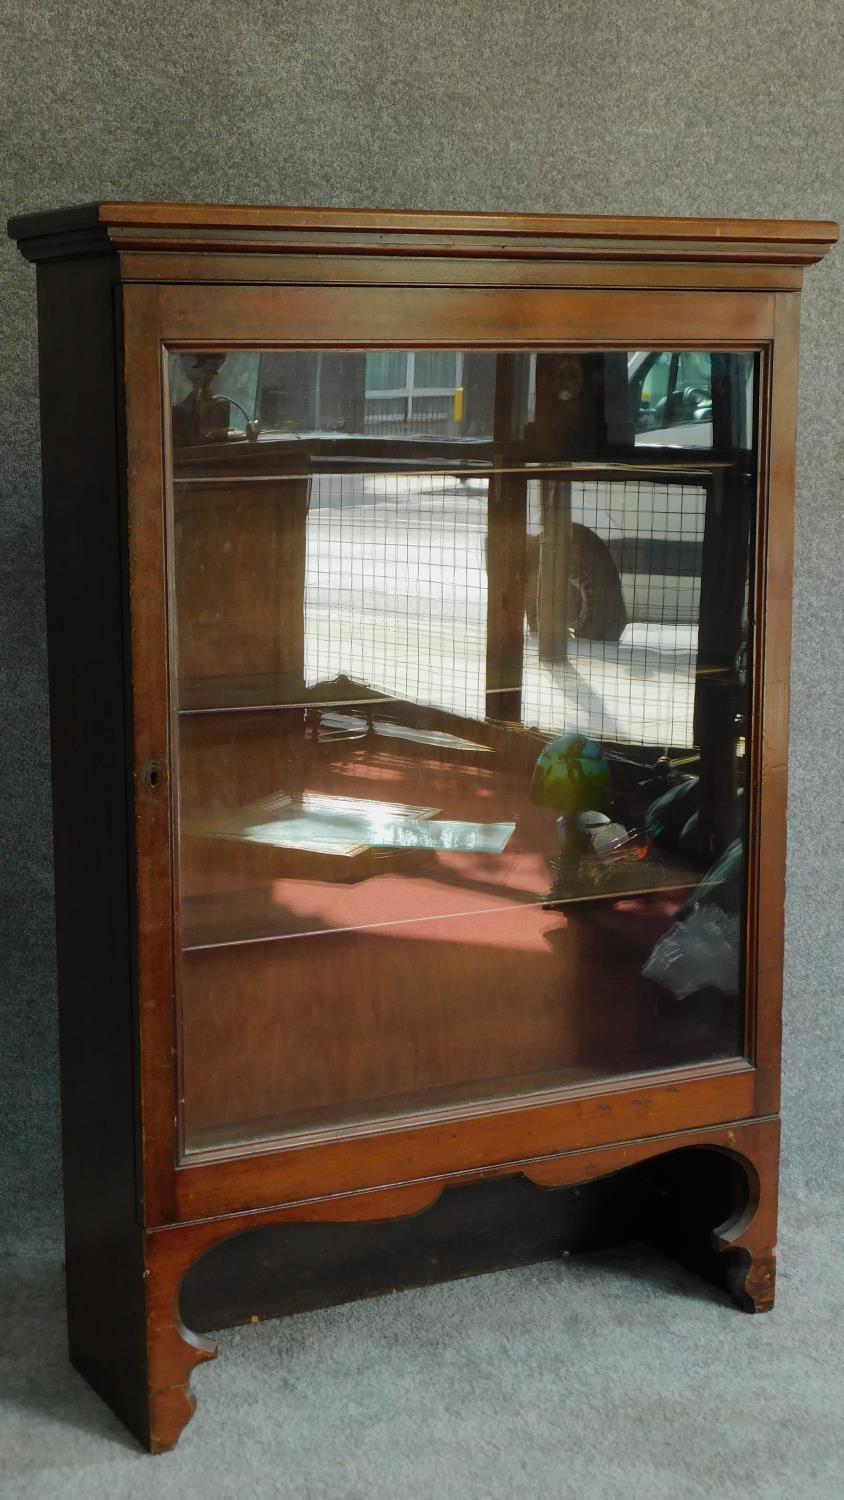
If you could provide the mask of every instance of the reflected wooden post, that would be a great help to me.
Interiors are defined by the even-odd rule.
[[[699,826],[702,849],[716,859],[737,835],[737,774],[736,753],[739,731],[735,722],[745,690],[737,682],[736,659],[741,646],[752,494],[747,481],[728,472],[716,471],[708,483],[702,557],[697,666],[694,714],[694,739],[701,752]]]
[[[571,481],[566,479],[548,479],[541,484],[541,530],[539,564],[538,645],[540,661],[566,663],[568,642],[569,564],[571,524]]]
[[[567,461],[597,450],[600,434],[599,411],[602,387],[594,355],[555,352],[537,355],[535,420],[531,433],[531,456],[546,462]],[[538,633],[540,661],[566,663],[569,629],[572,480],[557,475],[542,481],[542,516],[539,569]]]
[[[240,443],[177,451],[174,463],[175,556],[178,580],[176,606],[179,659],[179,708],[208,710],[238,701],[246,703],[301,701],[304,685],[304,596],[307,517],[311,479],[299,471],[309,465],[309,455],[300,451],[281,457],[268,446]]]
[[[494,472],[489,480],[487,523],[487,581],[486,716],[496,720],[521,723],[524,667],[524,620],[527,565],[526,525],[527,517],[527,478],[524,473]],[[494,440],[496,470],[511,468],[518,413],[518,376],[527,362],[527,356],[500,352],[496,357]]]
[[[208,859],[207,842],[190,837],[191,822],[201,813],[231,807],[284,791],[292,797],[304,791],[306,769],[302,711],[292,710],[275,723],[249,705],[301,704],[304,696],[306,531],[311,479],[303,472],[310,462],[307,452],[283,455],[262,444],[222,444],[177,452],[174,479],[175,609],[179,656],[179,792],[181,825],[181,895],[196,895],[228,883],[239,888],[251,884],[248,854],[233,845],[227,864]]]
[[[747,473],[736,443],[738,431],[735,404],[740,397],[734,370],[734,356],[712,354],[713,446],[715,453],[734,459],[728,469],[715,470],[708,484],[702,556],[697,668],[693,735],[701,753],[699,829],[702,849],[716,859],[738,835],[737,716],[747,702],[747,686],[739,683],[736,662],[743,636],[751,519],[755,496],[755,477]]]

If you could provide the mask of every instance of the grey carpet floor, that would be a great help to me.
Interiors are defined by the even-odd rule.
[[[193,1377],[199,1408],[174,1453],[155,1458],[144,1455],[66,1361],[61,1262],[54,1246],[4,1257],[1,1269],[3,1341],[0,1351],[0,1495],[6,1500],[88,1497],[92,1500],[275,1498],[303,1500],[459,1500],[615,1500],[701,1500],[723,1495],[746,1500],[839,1500],[844,1494],[844,1289],[841,1263],[844,1217],[840,1204],[790,1188],[784,1199],[777,1307],[767,1316],[744,1315],[690,1274],[643,1248],[584,1256],[223,1332],[220,1358]]]

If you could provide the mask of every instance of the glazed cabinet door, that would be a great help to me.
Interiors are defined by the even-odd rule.
[[[296,1190],[283,1164],[304,1159],[327,1189],[420,1175],[472,1137],[476,1160],[501,1159],[495,1121],[520,1120],[528,1154],[547,1141],[528,1124],[556,1120],[546,1144],[566,1149],[566,1102],[663,1097],[662,1114],[639,1110],[639,1135],[671,1124],[668,1086],[679,1077],[700,1081],[699,1114],[725,1120],[748,1111],[754,1054],[760,870],[762,606],[766,589],[769,408],[775,299],[767,294],[374,289],[128,289],[125,300],[144,1078],[162,1210],[238,1205],[228,1188],[239,1159],[274,1160],[267,1202]],[[386,1139],[403,1158],[372,1154]]]

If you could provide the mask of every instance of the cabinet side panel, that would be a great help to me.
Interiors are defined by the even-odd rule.
[[[132,847],[129,814],[125,525],[120,479],[121,411],[116,343],[114,261],[103,259],[41,265],[38,276],[45,553],[49,665],[69,1336],[72,1361],[136,1431],[144,1422],[136,1397],[143,1384],[146,1339],[137,1160]]]
[[[755,1012],[752,1056],[757,1066],[756,1110],[760,1115],[779,1111],[780,1091],[786,853],[786,827],[792,607],[792,585],[800,294],[779,294],[775,304],[775,333],[771,358],[769,430],[767,449],[767,503],[761,559],[764,585],[759,597],[759,630],[756,650],[757,738],[754,771],[754,809],[758,854]]]

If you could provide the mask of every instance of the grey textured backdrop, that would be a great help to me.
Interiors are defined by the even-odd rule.
[[[737,4],[732,0],[648,6],[631,0],[452,0],[252,1],[246,6],[57,0],[29,5],[1,0],[0,31],[5,40],[5,181],[9,213],[107,197],[563,212],[839,217],[842,211],[844,14],[838,0]],[[800,404],[786,991],[786,1163],[790,1172],[828,1176],[841,1156],[821,1133],[831,1113],[841,1126],[844,962],[844,784],[840,736],[844,681],[841,599],[844,509],[842,253],[805,276]],[[5,347],[2,386],[5,427],[2,467],[3,872],[1,909],[4,961],[1,1126],[5,1213],[21,1229],[55,1228],[59,1178],[45,648],[40,537],[35,275],[7,241],[0,250]]]
[[[59,0],[28,6],[2,0],[0,19],[6,50],[4,159],[8,212],[114,197],[533,211],[839,217],[842,211],[844,12],[835,0],[796,7],[788,0],[742,5],[723,0],[653,7],[622,0],[508,3],[504,0],[354,0],[348,3],[250,1],[248,6]],[[807,272],[804,297],[796,557],[786,1009],[786,1160],[790,1170],[829,1174],[835,1159],[821,1132],[831,1112],[841,1126],[844,962],[844,784],[840,736],[844,681],[841,599],[844,509],[842,253]],[[21,1227],[52,1224],[58,1189],[55,1018],[43,588],[40,539],[35,275],[7,242],[0,253],[5,344],[2,385],[5,430],[2,455],[3,886],[0,908],[4,957],[1,1125],[6,1209]]]

